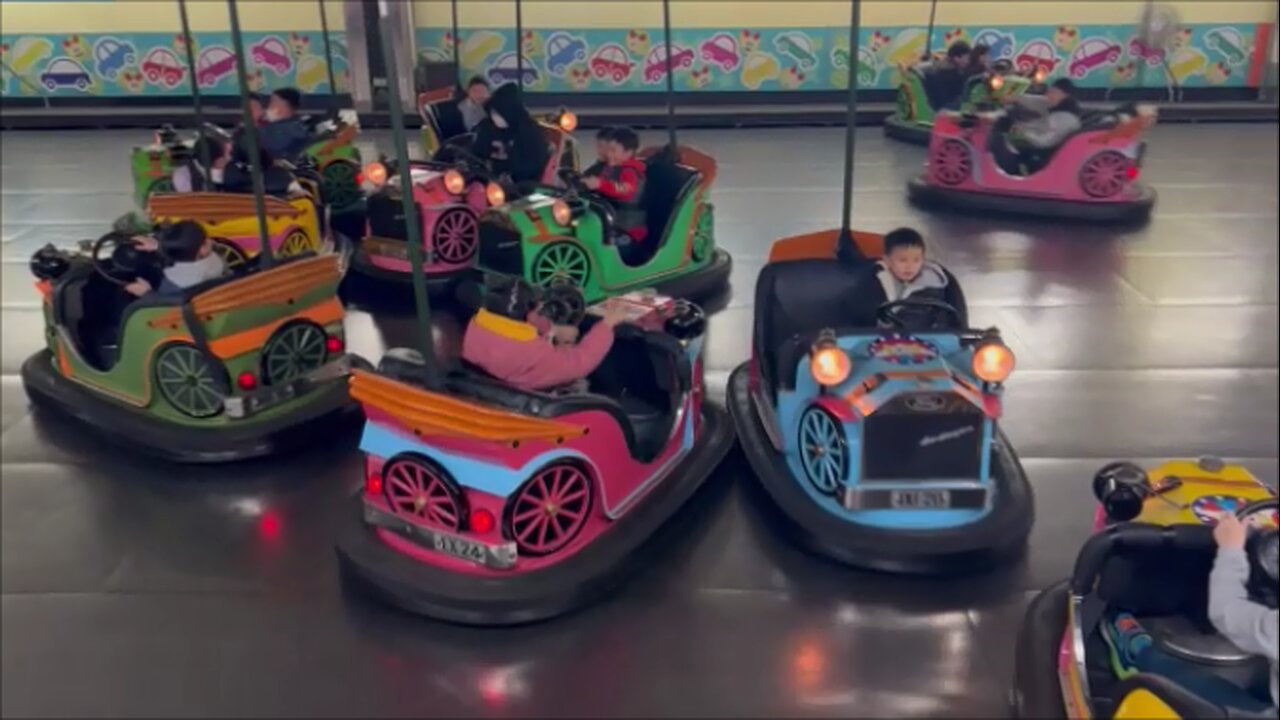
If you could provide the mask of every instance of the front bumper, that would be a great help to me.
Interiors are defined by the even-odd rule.
[[[922,174],[908,182],[908,193],[911,200],[918,203],[937,204],[957,210],[991,212],[1012,215],[1047,217],[1103,223],[1108,222],[1118,223],[1143,221],[1149,216],[1157,199],[1157,192],[1149,185],[1140,185],[1137,195],[1129,201],[1103,202],[1089,202],[953,189],[929,183]]]
[[[226,398],[224,402],[224,411],[229,418],[243,419],[255,416],[314,391],[323,385],[347,376],[350,372],[352,365],[351,355],[344,356],[284,385],[263,387],[239,396]]]

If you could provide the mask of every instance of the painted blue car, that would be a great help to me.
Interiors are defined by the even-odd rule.
[[[40,83],[48,90],[52,92],[60,88],[74,88],[83,92],[87,90],[93,82],[91,77],[84,67],[74,60],[66,57],[60,57],[50,62],[39,76]]]
[[[1015,360],[996,329],[969,329],[963,291],[947,270],[947,288],[937,296],[887,302],[876,262],[852,252],[847,258],[817,257],[771,261],[757,278],[752,360],[732,373],[728,401],[741,444],[762,486],[805,547],[844,563],[895,572],[937,574],[991,565],[1016,555],[1024,546],[1033,520],[1032,495],[1024,471],[999,427],[1004,386]]]
[[[507,53],[500,56],[487,70],[486,77],[491,84],[496,86],[508,83],[514,83],[519,79],[526,87],[537,82],[539,75],[536,67],[525,57],[519,65],[515,53]]]
[[[1006,59],[1012,59],[1015,51],[1015,38],[1010,34],[992,29],[983,29],[974,38],[974,45],[980,44],[989,47],[989,57],[991,61]]]
[[[563,32],[555,32],[550,35],[545,44],[546,66],[549,73],[560,78],[573,63],[586,61],[588,46],[583,39]]]
[[[121,41],[109,37],[98,40],[95,44],[93,53],[98,75],[107,80],[114,80],[122,69],[136,62],[135,46],[126,41]]]

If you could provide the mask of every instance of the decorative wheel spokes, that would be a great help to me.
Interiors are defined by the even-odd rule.
[[[278,332],[268,343],[263,352],[264,379],[268,384],[287,383],[323,365],[327,352],[325,345],[325,334],[321,328],[309,322],[300,322],[288,325]]]
[[[326,203],[335,208],[345,208],[355,203],[359,195],[359,189],[356,182],[356,167],[350,163],[342,161],[334,161],[324,168],[321,175],[321,191]]]
[[[932,160],[934,174],[940,182],[949,185],[955,185],[961,183],[969,177],[972,169],[971,157],[967,147],[961,142],[954,140],[945,140],[934,154]]]
[[[449,530],[459,530],[463,514],[457,501],[446,482],[435,469],[420,461],[411,459],[390,461],[383,474],[385,495],[392,510],[401,515],[434,524]]]
[[[445,211],[437,220],[432,231],[433,246],[439,257],[446,262],[453,264],[465,262],[473,258],[478,246],[478,226],[476,218],[469,210],[462,208],[456,208]]]
[[[543,286],[551,286],[559,284],[570,284],[580,287],[585,287],[590,271],[589,261],[585,252],[577,245],[565,241],[551,245],[542,250],[535,259],[533,269],[533,282]]]
[[[213,251],[222,257],[227,268],[234,269],[247,263],[247,256],[239,247],[227,240],[219,238],[215,238],[212,242]]]
[[[1107,151],[1092,157],[1081,169],[1080,182],[1082,190],[1091,197],[1104,198],[1115,195],[1123,189],[1129,164],[1128,158],[1119,152]]]
[[[223,401],[227,394],[225,379],[214,364],[203,352],[191,345],[179,344],[164,348],[156,359],[156,381],[161,394],[169,404],[184,414],[196,418],[206,418],[218,415],[223,410]]]
[[[291,257],[296,256],[314,249],[310,237],[303,230],[293,230],[285,238],[278,252],[279,257]]]
[[[578,466],[566,463],[558,463],[546,467],[533,476],[519,491],[510,510],[509,530],[520,551],[533,555],[546,555],[562,549],[583,529],[589,516],[592,489],[589,478]]]
[[[843,431],[837,421],[827,411],[813,406],[805,412],[801,419],[799,441],[802,464],[808,478],[819,491],[828,494],[835,494],[847,475],[848,465],[848,450]]]

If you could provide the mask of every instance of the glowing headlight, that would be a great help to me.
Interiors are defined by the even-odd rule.
[[[490,182],[486,187],[486,198],[489,205],[494,207],[505,204],[505,192],[500,185],[495,182]]]
[[[364,166],[362,174],[365,180],[376,187],[382,187],[386,182],[388,174],[387,168],[381,162],[371,162]]]
[[[824,386],[835,386],[847,379],[851,372],[852,366],[851,360],[846,352],[834,344],[818,344],[811,353],[810,364],[810,372],[815,381]]]
[[[988,340],[981,343],[975,351],[972,360],[972,369],[975,376],[988,383],[1000,383],[1007,379],[1015,368],[1015,357],[1011,350],[999,340]]]
[[[560,226],[568,226],[572,220],[572,213],[568,204],[562,200],[556,200],[551,207],[551,212],[553,220]]]
[[[557,124],[564,132],[573,132],[576,128],[578,124],[578,120],[575,113],[567,110],[562,110],[557,120]]]
[[[458,195],[464,191],[466,185],[465,180],[460,172],[450,169],[443,176],[443,183],[446,190],[451,194]]]

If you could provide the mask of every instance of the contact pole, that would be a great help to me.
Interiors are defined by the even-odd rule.
[[[193,103],[196,120],[197,138],[203,137],[204,119],[202,109],[202,101],[197,78],[196,59],[194,45],[194,39],[191,32],[187,10],[186,0],[178,0],[180,18],[187,58],[189,79],[193,97]],[[200,149],[200,160],[205,172],[211,172],[209,155],[207,143],[197,142]]]
[[[859,46],[860,24],[860,0],[851,0],[851,21],[849,41],[850,51],[850,59],[848,73],[847,119],[845,145],[845,160],[843,180],[843,204],[841,233],[839,239],[838,254],[851,252],[853,246],[851,230],[851,217],[853,210],[853,173],[855,153],[855,135],[857,119],[857,62]]]
[[[325,0],[318,0],[324,45],[330,95],[330,113],[332,118],[337,119],[339,109],[338,90],[336,86],[333,57]]]
[[[935,26],[935,22],[938,5],[938,0],[932,0],[929,19],[928,32],[926,38],[926,47],[924,57],[926,60],[932,56],[932,36]]]
[[[453,41],[452,54],[452,58],[455,64],[455,73],[459,82],[463,81],[462,80],[460,61],[460,42],[458,12],[458,0],[450,0],[451,14],[451,29]]]
[[[521,0],[515,0],[515,16],[517,75],[516,81],[519,101],[523,104],[523,87],[524,83],[523,68],[524,64],[523,49],[523,33],[522,4]]]
[[[389,17],[388,0],[378,0],[378,6],[382,55],[387,73],[391,126],[399,176],[401,201],[406,225],[406,236],[417,319],[419,345],[424,365],[425,379],[433,384],[437,377],[431,325],[431,313],[423,268],[422,232],[412,192],[412,170],[410,166],[405,131],[404,113],[398,80],[398,71],[392,47],[393,30]]]
[[[677,134],[675,111],[674,80],[674,71],[672,53],[672,47],[670,13],[670,0],[663,0],[662,5],[663,9],[664,39],[666,55],[665,61],[666,65],[666,97],[669,143],[672,152],[678,155]]]
[[[236,0],[227,0],[235,60],[241,98],[244,138],[250,157],[251,173],[258,227],[260,246],[259,266],[268,267],[273,263],[273,252],[268,238],[265,203],[265,188],[257,129],[253,121],[251,108],[244,48]]]

